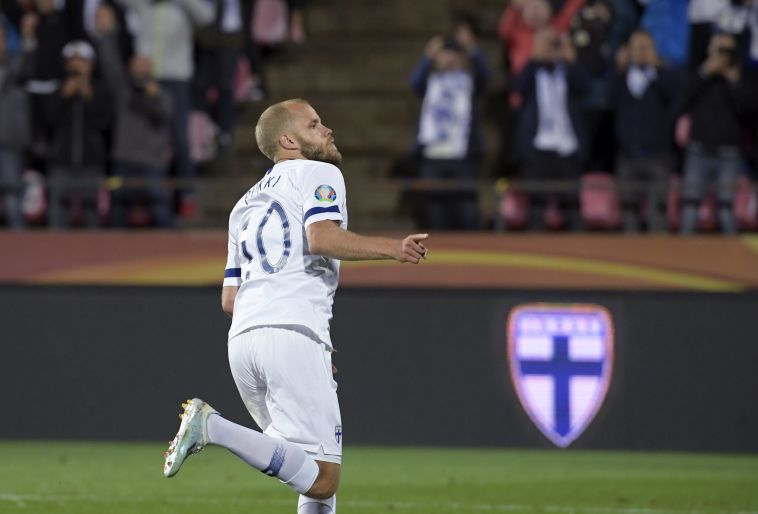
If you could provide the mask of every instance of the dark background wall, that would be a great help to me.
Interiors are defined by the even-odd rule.
[[[758,451],[758,294],[597,293],[367,289],[342,289],[337,296],[333,329],[346,443],[356,443],[551,447],[522,410],[509,379],[506,352],[506,320],[511,307],[526,302],[592,302],[609,308],[617,329],[615,370],[608,396],[595,421],[571,447],[752,452]],[[179,401],[194,396],[202,396],[230,419],[252,425],[229,374],[226,353],[227,318],[220,312],[218,288],[14,287],[0,287],[0,396],[0,438],[170,439],[178,426]]]

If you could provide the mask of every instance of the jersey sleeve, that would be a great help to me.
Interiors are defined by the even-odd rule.
[[[234,216],[230,221],[228,243],[228,252],[226,266],[224,272],[223,286],[240,286],[242,282],[241,277],[240,253],[238,249],[237,233],[234,221]]]
[[[329,220],[341,222],[346,219],[346,191],[343,177],[339,169],[331,164],[322,163],[304,172],[302,192],[303,197],[302,201],[303,207],[303,225],[306,229],[310,224],[320,221]]]

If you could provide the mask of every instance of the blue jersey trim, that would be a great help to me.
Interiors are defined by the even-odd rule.
[[[314,207],[310,209],[306,212],[304,216],[303,221],[304,222],[310,217],[317,214],[328,213],[340,213],[340,210],[338,206],[331,206],[329,207]]]
[[[230,268],[225,270],[224,274],[224,278],[240,278],[241,276],[241,268]]]

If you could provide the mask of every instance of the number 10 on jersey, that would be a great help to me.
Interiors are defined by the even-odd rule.
[[[272,274],[277,273],[285,267],[291,252],[291,242],[290,225],[285,210],[279,202],[273,201],[258,225],[256,232],[254,248],[257,252],[261,270],[266,274]],[[241,243],[241,251],[243,256],[249,264],[254,260],[246,237]],[[270,261],[275,257],[269,255],[270,250],[277,246],[281,248],[281,253],[274,263]],[[277,223],[272,217],[277,217],[280,230],[277,231],[271,223]],[[242,230],[247,233],[247,222]],[[250,275],[249,270],[244,279],[248,279]]]

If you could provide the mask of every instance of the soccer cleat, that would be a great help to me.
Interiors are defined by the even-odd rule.
[[[170,443],[168,449],[164,454],[164,476],[173,477],[179,470],[185,459],[190,455],[200,452],[208,443],[206,422],[209,415],[217,412],[209,405],[197,397],[182,404],[184,412],[178,416],[182,419],[179,430],[174,439]]]

